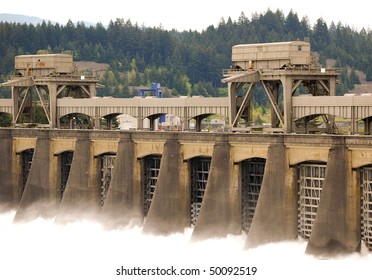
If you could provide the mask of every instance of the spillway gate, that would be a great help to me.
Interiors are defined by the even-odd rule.
[[[209,174],[210,166],[211,162],[211,158],[203,157],[198,157],[190,160],[191,176],[191,212],[190,219],[191,225],[195,225],[200,212],[201,207],[204,196]]]
[[[59,185],[57,189],[57,198],[60,202],[61,201],[65,190],[67,185],[68,178],[70,173],[73,156],[73,152],[69,151],[67,151],[60,154],[59,157],[60,165],[59,163],[60,169],[60,174]]]
[[[372,167],[365,167],[360,170],[361,184],[361,231],[362,239],[367,247],[372,251]]]
[[[146,156],[143,160],[143,186],[144,202],[143,204],[144,216],[147,216],[149,210],[153,199],[160,169],[161,160],[161,156],[157,155],[149,155],[151,156]]]
[[[101,207],[103,206],[105,201],[112,177],[115,164],[116,156],[117,155],[107,154],[103,154],[105,155],[101,155],[100,159],[101,181],[99,196],[100,196],[100,203]]]
[[[248,160],[244,160],[241,164],[242,176],[242,230],[248,232],[252,223],[261,188],[261,186],[264,174],[265,163],[265,159],[259,158],[253,158]]]
[[[26,149],[28,150],[24,150],[21,154],[21,163],[22,161],[21,170],[22,177],[21,179],[21,183],[19,191],[19,197],[22,197],[22,195],[24,191],[28,177],[31,169],[34,151],[34,149]]]
[[[307,163],[303,163],[298,166],[299,172],[299,198],[298,202],[299,206],[298,211],[299,211],[298,218],[298,232],[301,237],[305,239],[309,239],[311,234],[316,215],[320,200],[321,193],[325,177],[326,164]]]

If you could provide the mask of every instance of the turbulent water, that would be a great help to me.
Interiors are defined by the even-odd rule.
[[[167,236],[157,236],[143,235],[141,227],[136,227],[118,230],[105,230],[98,223],[90,221],[81,221],[64,225],[55,224],[53,220],[38,219],[24,224],[13,224],[14,212],[0,213],[0,278],[5,280],[18,279],[56,280],[60,279],[79,280],[98,279],[102,280],[119,279],[230,279],[298,279],[323,279],[327,277],[345,279],[349,277],[356,279],[370,279],[371,275],[372,253],[364,252],[335,260],[318,260],[304,254],[307,242],[299,241],[270,244],[249,250],[243,250],[245,240],[245,236],[232,236],[222,239],[212,239],[201,242],[190,243],[191,229],[187,229],[184,233]],[[165,276],[155,274],[180,274],[182,273],[193,274],[193,276],[176,275]]]

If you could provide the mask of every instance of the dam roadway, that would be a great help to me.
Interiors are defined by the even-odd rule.
[[[187,227],[193,227],[193,240],[247,233],[246,249],[267,243],[302,238],[308,241],[306,252],[320,256],[360,251],[362,245],[372,249],[372,136],[358,136],[281,134],[217,133],[118,131],[41,129],[0,129],[0,205],[17,209],[15,222],[33,219],[37,217],[54,217],[61,222],[98,215],[107,226],[114,228],[135,223],[142,225],[145,232],[157,234],[169,234],[182,231]]]

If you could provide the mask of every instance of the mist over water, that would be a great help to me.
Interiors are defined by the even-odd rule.
[[[31,222],[22,224],[13,224],[14,211],[0,214],[0,278],[5,280],[20,279],[56,280],[61,279],[98,279],[102,280],[121,279],[282,279],[314,279],[314,277],[337,279],[344,279],[348,277],[369,279],[371,275],[372,254],[363,249],[361,254],[356,253],[346,257],[341,257],[335,260],[319,260],[304,254],[306,247],[306,241],[283,242],[265,245],[251,250],[243,250],[246,236],[231,236],[221,239],[212,239],[201,242],[189,242],[193,229],[186,229],[184,233],[176,234],[169,236],[159,236],[143,235],[141,226],[117,230],[106,230],[97,222],[84,220],[64,225],[55,224],[53,219],[48,220],[37,219]],[[116,271],[122,267],[127,268],[139,267],[147,269],[156,268],[167,269],[173,267],[177,269],[194,268],[201,270],[201,274],[197,276],[118,276]],[[258,272],[253,276],[209,276],[210,267],[224,267],[256,267]]]

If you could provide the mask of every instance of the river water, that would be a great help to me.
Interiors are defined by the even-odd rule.
[[[331,260],[319,260],[305,254],[306,242],[301,240],[264,245],[254,249],[244,250],[245,236],[231,236],[221,239],[212,239],[201,242],[190,242],[192,230],[187,228],[184,233],[175,234],[170,236],[154,236],[141,234],[141,227],[124,228],[119,230],[106,230],[97,222],[84,220],[64,225],[55,224],[53,219],[49,220],[39,219],[23,224],[13,224],[14,212],[0,213],[0,279],[9,280],[33,279],[42,280],[72,280],[151,279],[193,279],[197,280],[208,279],[281,279],[344,279],[348,278],[359,279],[371,279],[372,254],[365,251]],[[156,276],[152,273],[181,273],[200,274],[192,276]],[[228,275],[229,273],[243,274],[245,275]],[[147,273],[151,275],[132,275]],[[126,273],[131,275],[121,275]]]

